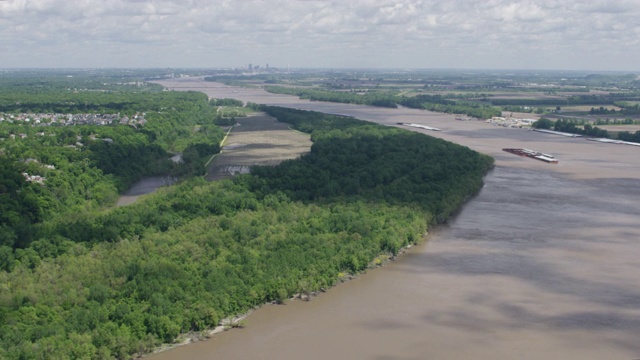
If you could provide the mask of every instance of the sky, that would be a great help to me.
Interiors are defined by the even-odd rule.
[[[624,1],[533,0],[525,1],[491,0],[261,0],[0,0],[0,68],[113,68],[196,68],[245,67],[249,64],[274,67],[309,68],[490,69],[592,70],[597,71],[640,71],[640,0]]]

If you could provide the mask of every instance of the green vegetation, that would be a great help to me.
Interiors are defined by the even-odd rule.
[[[456,100],[453,98],[466,98],[461,95],[444,97],[440,95],[417,95],[412,97],[402,96],[390,91],[367,91],[363,93],[353,92],[323,90],[299,88],[292,88],[273,86],[266,86],[265,90],[274,93],[293,95],[299,96],[302,99],[308,99],[314,101],[321,101],[358,104],[394,108],[400,105],[408,107],[433,111],[448,113],[464,114],[468,116],[484,119],[502,115],[500,109],[475,102]]]
[[[161,342],[171,342],[182,332],[197,331],[216,326],[221,318],[236,314],[268,301],[285,299],[306,287],[311,290],[328,287],[336,282],[340,271],[360,271],[380,252],[415,241],[425,229],[425,220],[412,209],[361,203],[314,206],[293,202],[282,195],[270,195],[259,201],[241,185],[228,182],[207,184],[202,181],[193,181],[152,197],[149,201],[119,210],[121,218],[141,213],[174,221],[163,231],[148,227],[140,237],[129,237],[114,243],[102,242],[89,247],[72,243],[68,252],[54,259],[45,259],[32,270],[19,265],[13,272],[0,274],[0,284],[6,287],[1,298],[3,311],[0,354],[10,358],[45,356],[52,352],[64,357],[90,356],[101,357],[125,357],[150,350]],[[182,215],[199,208],[192,221]],[[132,226],[144,226],[136,221]]]
[[[220,119],[205,95],[198,93],[176,93],[153,91],[157,87],[140,85],[118,90],[88,91],[64,90],[70,85],[66,77],[39,78],[24,81],[36,82],[39,86],[19,87],[17,93],[12,93],[10,87],[15,85],[12,78],[0,80],[0,102],[5,104],[0,113],[0,155],[3,177],[0,193],[0,227],[3,231],[0,237],[0,269],[10,269],[14,260],[20,262],[32,242],[51,239],[51,230],[58,222],[113,206],[119,195],[142,177],[154,175],[169,175],[175,177],[190,177],[205,173],[204,164],[212,154],[219,152],[219,144],[225,133],[214,123]],[[118,120],[124,113],[140,118],[134,123],[120,124]],[[179,165],[169,159],[172,152],[183,152],[182,161]],[[104,85],[108,90],[121,80],[112,80]],[[96,125],[112,118],[117,119],[106,125]],[[98,84],[85,80],[75,85]],[[66,251],[62,248],[46,251],[57,253]],[[35,265],[30,256],[26,261]]]
[[[595,137],[600,138],[610,138],[611,136],[608,131],[597,127],[585,122],[584,120],[566,119],[560,119],[554,122],[546,118],[541,118],[532,125],[533,128],[544,129],[551,129],[558,131]],[[617,134],[617,139],[624,141],[640,143],[640,131],[637,131],[633,134],[627,131],[622,131]]]
[[[579,117],[592,116],[593,123],[603,120],[608,116],[618,116],[635,122],[640,121],[640,88],[637,74],[621,73],[593,73],[574,71],[497,71],[413,70],[333,70],[309,69],[281,72],[276,69],[263,69],[250,74],[240,71],[219,71],[216,76],[209,77],[204,80],[219,81],[240,86],[264,87],[267,91],[298,96],[309,100],[361,104],[388,107],[405,106],[433,111],[460,114],[481,119],[487,119],[493,116],[500,116],[500,111],[543,114],[552,118],[561,118],[557,114]],[[615,117],[611,122],[623,120]]]
[[[491,159],[476,153],[467,148],[412,132],[374,125],[356,119],[325,115],[317,113],[262,106],[262,110],[281,121],[293,124],[295,129],[312,133],[313,146],[310,154],[299,160],[286,162],[275,168],[258,168],[253,171],[255,177],[268,179],[258,185],[260,192],[269,192],[269,188],[283,191],[291,198],[306,201],[329,199],[373,200],[386,202],[393,205],[410,204],[420,207],[432,216],[432,220],[440,222],[449,217],[466,197],[478,191],[484,173],[492,163]]]
[[[618,139],[624,141],[640,143],[640,131],[636,131],[635,133],[631,133],[627,131],[623,131],[618,133]]]
[[[633,104],[629,102],[625,101],[623,102],[618,102],[614,103],[615,105],[620,107],[622,108],[621,113],[627,115],[640,115],[640,104],[637,103]]]
[[[545,117],[541,118],[532,124],[532,128],[543,129],[552,129],[554,122],[547,118],[543,118]]]
[[[602,138],[609,138],[610,136],[606,130],[601,129],[597,127],[594,127],[589,124],[583,124],[582,128],[577,126],[577,122],[572,120],[559,119],[555,122],[554,126],[554,130],[564,132]]]
[[[361,93],[357,93],[349,91],[336,91],[301,88],[292,88],[276,86],[265,86],[264,90],[273,93],[292,95],[298,96],[302,99],[308,99],[314,101],[337,102],[376,106],[393,108],[397,107],[395,100],[395,94],[387,91],[368,91]]]
[[[492,117],[501,115],[501,109],[472,102],[466,102],[450,100],[439,95],[416,95],[418,96],[408,98],[404,97],[399,102],[401,105],[413,108],[419,108],[439,112],[459,114],[462,114],[480,119],[487,119]]]
[[[232,180],[209,183],[197,177],[159,191],[132,205],[113,209],[87,208],[73,215],[41,217],[38,202],[46,201],[53,186],[27,183],[14,173],[26,164],[14,157],[0,156],[3,163],[2,204],[13,213],[1,226],[20,228],[20,218],[31,219],[36,239],[13,251],[10,245],[0,248],[5,270],[0,272],[0,358],[47,358],[54,354],[60,358],[126,358],[149,351],[160,343],[172,343],[180,333],[201,331],[218,325],[221,319],[270,301],[283,301],[293,294],[318,290],[336,284],[342,273],[362,271],[382,253],[396,254],[401,247],[419,240],[429,224],[443,221],[481,187],[483,174],[492,166],[492,159],[460,146],[431,137],[343,117],[271,107],[259,108],[302,131],[311,133],[314,144],[309,155],[274,168],[262,167]],[[197,132],[191,137],[171,136],[167,125],[179,134],[198,121],[169,108],[156,114],[159,124],[153,125],[152,116],[143,130],[112,128],[112,132],[122,131],[124,139],[158,145],[160,149],[200,149]],[[93,164],[108,164],[108,158],[84,156],[86,146],[79,150],[60,147],[71,154],[67,162],[95,169],[97,178],[121,178],[121,174],[97,175],[104,171]],[[194,98],[194,108],[185,107],[187,114],[210,111],[208,102]],[[84,132],[103,131],[96,127]],[[168,113],[178,117],[170,122]],[[114,138],[114,144],[127,142]]]

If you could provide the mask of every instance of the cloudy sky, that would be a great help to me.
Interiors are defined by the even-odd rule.
[[[232,0],[0,0],[0,68],[34,67],[241,67],[249,64],[278,67],[321,67],[515,69],[607,70],[640,71],[640,0],[531,0],[527,1],[485,0]]]

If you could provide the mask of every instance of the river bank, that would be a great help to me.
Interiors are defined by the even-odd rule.
[[[253,312],[253,310],[246,313],[230,318],[223,319],[220,325],[212,329],[205,330],[200,332],[194,332],[182,334],[179,336],[175,343],[171,344],[164,344],[149,354],[143,354],[137,358],[145,358],[153,355],[163,353],[187,345],[210,339],[215,335],[231,329],[244,327],[243,321]]]
[[[302,304],[310,302],[320,297],[324,294],[334,290],[342,285],[367,275],[369,272],[385,266],[396,261],[412,249],[425,243],[429,234],[427,231],[419,241],[401,248],[396,256],[389,254],[381,254],[371,261],[367,268],[362,272],[355,274],[344,273],[337,282],[329,288],[323,288],[316,291],[295,294],[284,302],[274,301],[257,306],[253,309],[241,314],[231,317],[223,319],[217,327],[198,332],[193,332],[181,334],[173,344],[163,344],[152,352],[148,354],[142,354],[137,358],[148,358],[157,359],[167,355],[171,356],[172,353],[188,345],[194,345],[201,342],[205,342],[214,340],[223,333],[236,329],[244,329],[251,319],[251,315],[255,313],[271,307],[282,308],[294,306],[303,306]]]
[[[432,231],[426,244],[414,247],[402,259],[343,284],[309,302],[293,302],[288,306],[265,306],[252,314],[249,325],[241,331],[222,332],[210,340],[161,354],[157,359],[300,359],[348,358],[353,359],[484,359],[507,358],[529,359],[552,358],[572,359],[639,358],[640,350],[636,334],[640,333],[640,292],[636,288],[640,251],[637,217],[640,211],[640,159],[638,149],[493,126],[475,121],[454,121],[456,116],[409,109],[393,109],[304,101],[290,97],[269,95],[258,89],[233,88],[214,83],[204,90],[199,82],[199,90],[218,97],[234,96],[247,101],[349,115],[391,126],[397,123],[415,123],[440,128],[441,132],[416,131],[455,142],[492,156],[496,159],[496,168],[490,172],[479,195],[470,200],[454,218]],[[553,165],[504,153],[501,148],[523,147],[552,154],[561,162]],[[187,90],[190,85],[183,81],[178,85]]]
[[[426,357],[440,359],[472,357],[476,359],[514,358],[539,359],[545,355],[567,359],[633,358],[639,349],[634,335],[640,327],[639,291],[623,285],[633,283],[640,249],[634,245],[640,230],[633,227],[634,216],[624,210],[637,207],[630,198],[640,196],[637,189],[631,190],[632,180],[607,182],[606,200],[599,199],[600,195],[586,189],[602,188],[591,180],[574,180],[525,169],[498,167],[487,176],[485,185],[478,196],[470,200],[448,223],[433,228],[425,243],[411,248],[399,260],[334,287],[309,302],[293,301],[284,306],[267,305],[253,312],[243,330],[223,332],[208,340],[150,357],[156,360],[231,358],[254,359],[315,359],[338,358],[363,359],[418,359]]]

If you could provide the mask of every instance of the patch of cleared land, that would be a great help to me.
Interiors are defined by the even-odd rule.
[[[597,109],[601,108],[599,107],[601,106],[589,105],[573,105],[569,106],[561,106],[562,111],[565,112],[581,111],[586,112],[590,111],[592,108]],[[622,110],[621,109],[620,107],[612,105],[602,105],[602,107],[610,110],[612,109],[618,111]],[[625,115],[617,114],[608,114],[610,118],[611,117],[622,117]]]
[[[606,130],[610,132],[620,132],[627,131],[633,133],[637,132],[635,131],[640,131],[640,125],[594,125],[602,129]]]
[[[310,135],[288,129],[288,124],[278,122],[274,119],[262,113],[256,113],[247,117],[235,119],[239,124],[233,128],[222,144],[222,151],[208,165],[206,179],[211,180],[217,180],[229,178],[238,173],[248,173],[251,166],[258,165],[276,165],[287,159],[294,159],[308,152],[311,146]]]
[[[539,114],[531,113],[518,112],[508,111],[502,111],[502,116],[506,117],[510,117],[524,119],[532,119],[537,120],[543,116]]]

